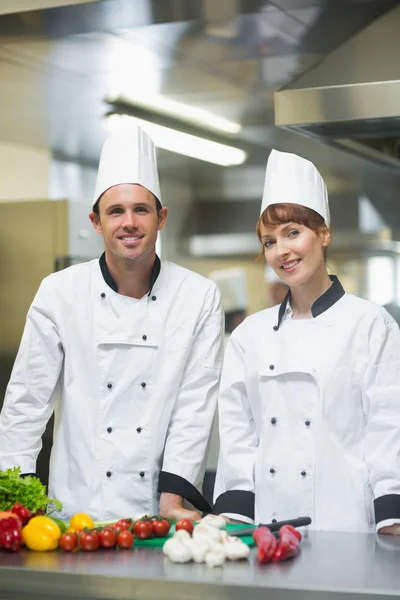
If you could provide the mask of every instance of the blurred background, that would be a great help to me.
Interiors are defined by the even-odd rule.
[[[346,290],[386,306],[398,321],[400,296],[400,60],[400,3],[390,0],[91,0],[0,0],[0,401],[1,405],[29,306],[42,278],[54,271],[101,255],[102,239],[94,233],[88,218],[101,146],[108,132],[135,117],[157,142],[163,204],[170,208],[169,219],[158,245],[159,255],[214,279],[221,288],[226,314],[226,337],[245,316],[279,301],[284,290],[256,259],[260,249],[255,230],[260,208],[266,162],[271,148],[298,153],[316,163],[326,181],[330,196],[333,238],[328,257],[330,271],[339,276]],[[52,432],[49,424],[39,462],[39,474],[45,482]],[[212,439],[209,469],[215,468],[217,441]]]

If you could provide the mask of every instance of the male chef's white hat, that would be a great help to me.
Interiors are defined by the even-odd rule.
[[[261,214],[269,205],[283,203],[291,203],[301,205],[312,209],[323,217],[327,226],[330,226],[330,215],[326,185],[314,164],[298,155],[272,150],[267,163],[265,182],[261,210]]]
[[[105,142],[102,149],[99,165],[95,190],[92,206],[94,206],[102,194],[112,186],[126,183],[139,184],[149,190],[161,202],[159,181],[157,167],[155,146],[150,137],[136,124],[132,123],[111,134]]]
[[[220,290],[223,308],[226,313],[237,311],[246,310],[248,305],[247,290],[247,283],[245,270],[242,268],[230,268],[228,269],[217,270],[210,273],[209,277],[216,283]]]

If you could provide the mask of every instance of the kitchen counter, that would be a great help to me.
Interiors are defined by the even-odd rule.
[[[332,600],[336,598],[344,600],[367,598],[373,600],[390,596],[400,596],[400,537],[357,534],[312,532],[302,540],[302,552],[296,559],[277,565],[258,565],[254,549],[248,561],[238,563],[228,562],[221,568],[211,569],[205,565],[190,564],[182,565],[173,564],[165,558],[160,550],[139,548],[133,550],[66,553],[60,551],[48,553],[21,552],[16,554],[0,552],[0,599],[8,600],[83,599],[109,600],[142,599],[188,600],[203,599],[256,600],[260,599],[277,600],[293,599],[300,600]]]

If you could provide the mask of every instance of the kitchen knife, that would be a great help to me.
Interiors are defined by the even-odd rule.
[[[282,526],[286,525],[290,525],[296,528],[309,525],[312,521],[310,517],[298,517],[300,518],[293,519],[267,524],[260,524],[259,527],[267,527],[273,532],[277,532]],[[229,531],[229,535],[237,537],[252,536],[256,528],[245,528]]]

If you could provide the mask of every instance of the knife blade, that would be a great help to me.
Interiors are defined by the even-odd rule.
[[[300,518],[286,520],[273,523],[265,524],[259,524],[258,528],[259,527],[267,527],[273,532],[277,532],[282,526],[286,525],[290,525],[296,528],[309,525],[312,521],[310,517],[298,517]],[[252,536],[256,528],[243,528],[245,529],[240,529],[229,531],[229,535],[237,537]]]

